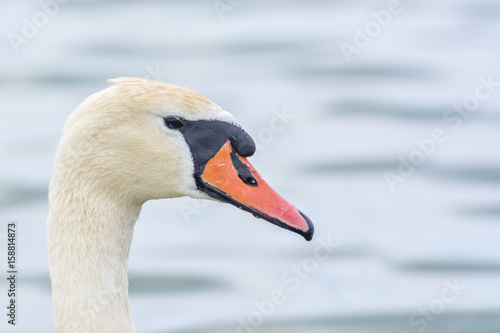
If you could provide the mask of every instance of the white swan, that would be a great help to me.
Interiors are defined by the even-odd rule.
[[[228,202],[272,223],[301,234],[308,240],[312,238],[313,228],[311,221],[269,187],[246,159],[255,152],[255,144],[248,134],[237,124],[231,115],[193,90],[165,83],[135,78],[121,78],[109,81],[114,85],[87,98],[68,119],[57,151],[49,193],[50,209],[48,220],[48,248],[55,323],[58,332],[135,332],[129,313],[127,264],[134,226],[144,202],[153,199],[187,196]]]

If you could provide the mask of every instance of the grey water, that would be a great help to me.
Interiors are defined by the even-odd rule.
[[[138,332],[332,332],[457,333],[500,332],[500,23],[500,2],[491,0],[470,1],[225,1],[40,1],[0,2],[0,148],[1,152],[0,187],[0,332],[54,332],[46,247],[47,192],[54,155],[66,116],[87,96],[106,87],[106,79],[124,76],[146,77],[191,87],[232,113],[257,142],[258,150],[250,161],[277,191],[307,214],[316,226],[315,238],[310,242],[227,205],[184,198],[147,202],[136,225],[129,263],[131,314]],[[6,243],[7,222],[16,220],[18,249],[17,326],[7,324]]]

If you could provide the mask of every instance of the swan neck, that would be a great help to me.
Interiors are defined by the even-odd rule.
[[[119,196],[112,197],[104,191],[83,191],[53,181],[49,195],[50,207],[48,223],[48,242],[49,262],[52,284],[54,315],[57,332],[99,331],[104,332],[135,332],[129,312],[127,265],[134,225],[140,213],[141,204],[130,202]]]

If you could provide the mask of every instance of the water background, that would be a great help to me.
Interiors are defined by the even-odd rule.
[[[62,6],[33,36],[14,48],[9,39],[45,10],[37,1],[0,2],[0,227],[3,234],[8,220],[18,222],[18,325],[12,329],[1,310],[1,332],[53,332],[45,236],[48,207],[46,196],[54,155],[66,116],[87,96],[106,87],[106,79],[123,76],[149,77],[193,88],[235,115],[239,121],[261,146],[251,161],[270,184],[311,218],[316,226],[315,238],[311,243],[230,206],[199,202],[186,198],[147,202],[136,226],[129,264],[131,314],[138,332],[245,332],[439,332],[462,333],[500,332],[500,87],[480,88],[481,78],[500,82],[500,3],[496,1],[401,1],[402,13],[391,15],[390,21],[377,31],[373,12],[388,9],[388,1],[245,1],[229,4],[231,9],[219,15],[212,1],[72,1]],[[401,160],[412,156],[425,156],[423,162],[391,188],[386,179],[387,172],[397,175]],[[347,61],[340,47],[342,42],[355,45],[356,30],[372,26],[372,36]],[[473,102],[477,89],[488,94],[470,113],[446,113],[455,103]],[[420,153],[416,141],[429,140],[437,129],[443,139],[428,156]],[[316,248],[329,241],[337,245],[325,261],[313,261]],[[272,310],[257,310],[277,289],[285,299]],[[295,115],[282,123],[279,130],[271,130],[277,112]],[[5,278],[0,278],[0,309],[7,303]],[[0,234],[0,258],[5,258],[5,235]],[[303,276],[293,272],[294,267],[305,265],[309,272]],[[449,283],[463,286],[450,295]]]

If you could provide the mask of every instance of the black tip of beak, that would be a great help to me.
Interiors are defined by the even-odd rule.
[[[302,216],[307,223],[309,227],[309,229],[305,232],[301,231],[298,233],[304,237],[306,241],[308,241],[312,240],[314,232],[314,226],[311,220],[304,214],[299,210],[300,215]]]

